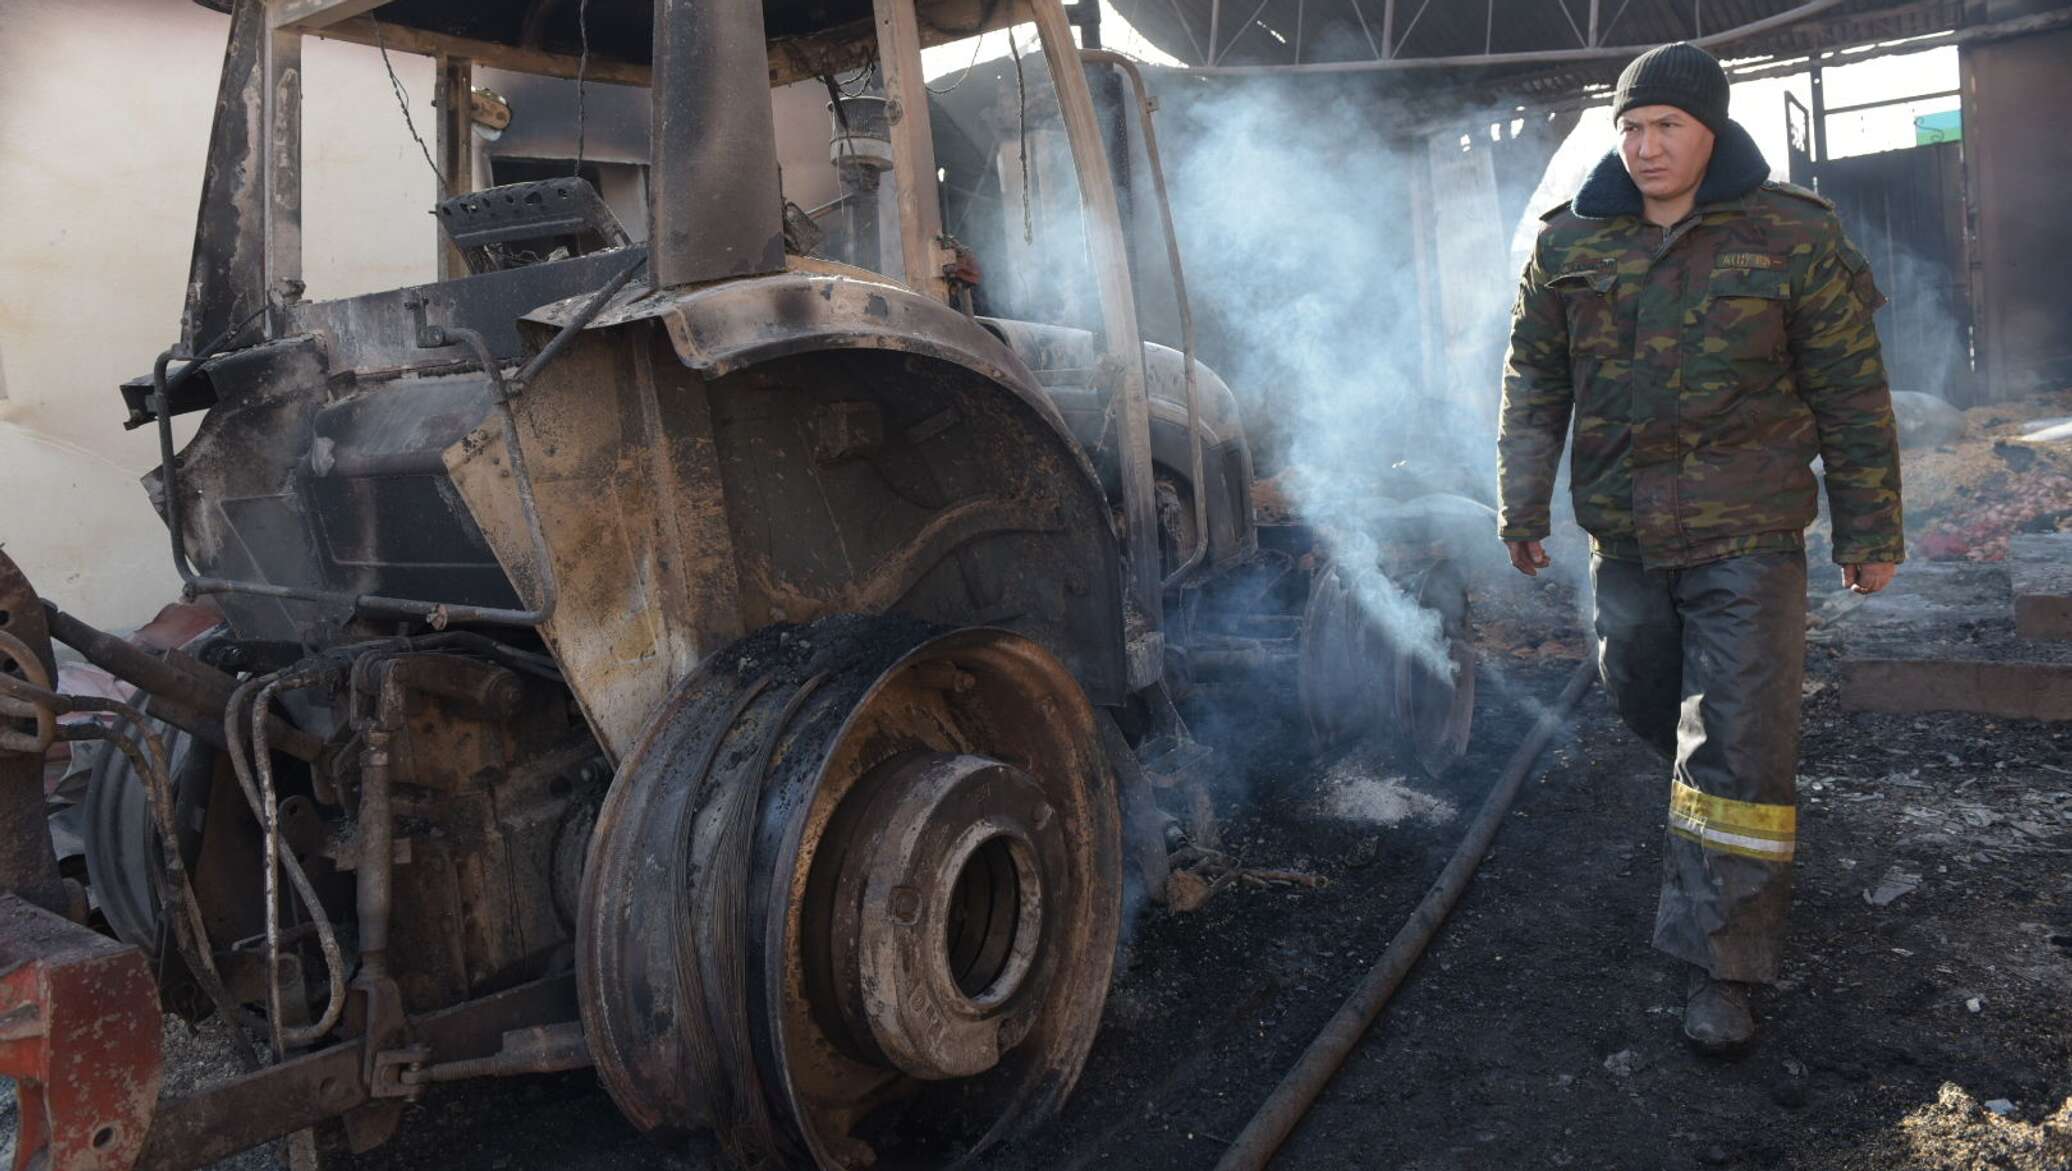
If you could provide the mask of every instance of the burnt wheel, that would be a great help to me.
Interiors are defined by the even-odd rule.
[[[585,1028],[604,1083],[627,1117],[646,1131],[707,1137],[736,1165],[833,1168],[951,1166],[1052,1113],[1071,1088],[1087,1055],[1105,999],[1120,917],[1119,805],[1091,710],[1068,671],[1023,637],[987,628],[946,631],[899,618],[837,617],[802,627],[765,629],[712,657],[674,692],[620,767],[591,843],[578,929],[578,981]]]
[[[1341,562],[1334,562],[1314,578],[1302,618],[1298,642],[1298,696],[1315,748],[1324,750],[1368,734],[1382,724],[1391,711],[1396,641],[1363,601],[1356,571]]]
[[[1326,750],[1388,727],[1394,729],[1408,753],[1433,778],[1441,777],[1465,755],[1472,730],[1475,661],[1468,623],[1468,594],[1465,577],[1453,562],[1442,559],[1425,566],[1404,590],[1387,583],[1378,569],[1355,569],[1336,561],[1315,578],[1303,616],[1298,645],[1298,693],[1314,746]],[[1393,630],[1384,615],[1393,615],[1402,628]]]
[[[1397,655],[1393,692],[1397,725],[1408,747],[1428,775],[1441,778],[1466,755],[1471,736],[1475,696],[1475,655],[1469,623],[1469,592],[1465,575],[1454,561],[1440,560],[1423,569],[1414,583],[1414,597],[1420,607],[1438,616],[1442,638],[1437,658],[1413,653]]]

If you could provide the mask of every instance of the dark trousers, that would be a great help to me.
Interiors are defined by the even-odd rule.
[[[1591,566],[1601,678],[1620,716],[1634,732],[1673,763],[1664,872],[1654,937],[1656,948],[1707,969],[1718,979],[1767,983],[1776,981],[1790,900],[1795,836],[1795,784],[1805,647],[1806,567],[1803,552],[1752,553],[1681,570],[1646,570],[1638,563],[1593,556]]]

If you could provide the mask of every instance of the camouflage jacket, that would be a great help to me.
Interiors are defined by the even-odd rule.
[[[1693,214],[1665,231],[1632,213],[1589,219],[1567,204],[1549,213],[1521,282],[1505,371],[1499,443],[1500,533],[1505,540],[1543,539],[1563,444],[1573,416],[1572,494],[1576,515],[1599,553],[1662,568],[1686,567],[1756,550],[1803,548],[1803,530],[1816,517],[1815,455],[1824,463],[1837,563],[1899,562],[1903,553],[1897,433],[1872,315],[1883,302],[1861,254],[1846,240],[1830,203],[1800,188],[1759,180],[1735,197],[1700,201]]]

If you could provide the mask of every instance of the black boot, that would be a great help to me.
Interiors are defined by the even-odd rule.
[[[1714,1056],[1733,1056],[1743,1052],[1756,1035],[1755,1022],[1749,1007],[1750,984],[1714,979],[1706,969],[1692,966],[1687,987],[1683,1034],[1699,1052]]]

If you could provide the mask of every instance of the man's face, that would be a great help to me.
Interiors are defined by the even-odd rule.
[[[1632,108],[1619,117],[1620,148],[1625,167],[1642,194],[1652,200],[1675,200],[1696,190],[1704,175],[1715,143],[1715,134],[1688,112],[1667,104]]]

